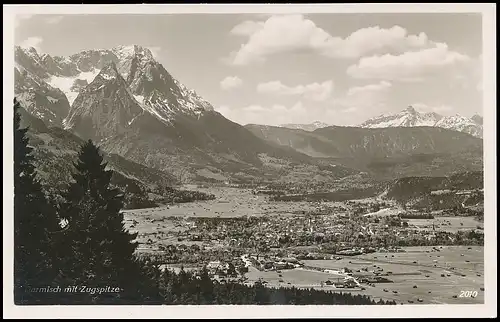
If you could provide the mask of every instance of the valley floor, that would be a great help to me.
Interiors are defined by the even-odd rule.
[[[248,272],[240,277],[243,282],[252,284],[258,281],[265,281],[268,287],[287,287],[312,288],[340,292],[349,292],[369,295],[375,299],[393,300],[400,304],[473,304],[484,303],[484,246],[440,246],[400,247],[398,252],[390,248],[386,250],[379,248],[374,252],[351,256],[335,256],[330,259],[301,259],[301,267],[282,269],[263,269],[247,263]],[[130,230],[139,232],[139,253],[162,253],[160,245],[183,245],[225,250],[228,245],[222,242],[181,239],[177,237],[190,230],[196,223],[187,222],[188,219],[208,217],[221,219],[246,216],[250,217],[268,215],[294,218],[294,214],[317,210],[323,204],[307,202],[270,202],[266,196],[253,194],[250,189],[222,188],[198,189],[216,195],[216,199],[154,208],[125,211],[125,221]],[[482,224],[469,217],[436,217],[436,219],[408,219],[409,227],[417,231],[430,230],[456,232],[460,230],[473,229]],[[392,282],[362,282],[357,287],[340,289],[326,283],[326,281],[340,281],[346,277],[346,273],[334,273],[346,268],[351,271],[357,282],[377,276],[382,276]],[[379,211],[380,216],[397,213],[394,211]],[[345,203],[327,203],[331,206],[345,205]],[[177,271],[182,263],[176,263]],[[389,203],[388,207],[394,210],[394,206]],[[190,262],[187,266],[198,266]],[[176,220],[166,220],[175,216]],[[370,199],[364,203],[375,201]]]

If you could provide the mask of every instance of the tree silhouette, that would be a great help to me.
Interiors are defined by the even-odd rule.
[[[56,275],[55,259],[53,250],[53,239],[51,233],[60,229],[55,211],[51,208],[43,192],[42,187],[37,178],[35,168],[33,164],[34,160],[32,153],[32,148],[28,146],[27,128],[21,129],[21,117],[19,113],[20,105],[18,101],[14,99],[14,267],[15,299],[16,304],[39,302],[43,300],[40,296],[47,298],[44,294],[37,292],[29,292],[30,287],[46,287],[51,285]]]
[[[73,175],[74,182],[70,185],[65,195],[66,203],[62,206],[64,218],[69,222],[66,232],[66,251],[69,259],[66,264],[67,278],[74,284],[84,284],[93,287],[118,287],[122,290],[117,293],[108,293],[93,296],[93,303],[112,303],[118,299],[128,301],[137,301],[142,294],[137,288],[141,280],[147,280],[133,254],[138,244],[132,240],[138,235],[127,232],[123,224],[123,197],[118,189],[110,187],[112,171],[106,169],[107,163],[105,163],[98,147],[90,140],[83,144],[78,156],[78,160],[74,164],[76,171]],[[150,285],[154,285],[152,280]]]

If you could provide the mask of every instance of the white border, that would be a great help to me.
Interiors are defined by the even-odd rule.
[[[51,317],[56,318],[143,318],[147,317],[168,318],[190,317],[195,318],[242,318],[361,317],[496,317],[497,294],[496,257],[496,80],[496,4],[434,4],[417,4],[280,4],[260,5],[256,4],[172,5],[151,4],[133,5],[4,5],[3,18],[4,69],[3,80],[3,95],[4,99],[3,118],[4,167],[3,198],[4,277],[3,298],[4,317],[23,318]],[[13,69],[7,67],[13,63],[14,14],[114,14],[242,13],[335,13],[381,13],[480,12],[483,16],[483,97],[484,115],[485,233],[485,305],[414,305],[392,306],[205,306],[61,306],[17,307],[13,305],[12,267],[13,223],[12,219],[13,191],[12,126],[13,74]]]

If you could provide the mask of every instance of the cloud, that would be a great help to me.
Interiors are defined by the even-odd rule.
[[[350,107],[343,109],[339,112],[344,113],[354,113],[358,112],[358,108],[354,107]]]
[[[441,114],[445,113],[445,114],[450,112],[453,111],[453,107],[448,105],[438,104],[434,105],[430,105],[423,103],[415,103],[410,105],[415,108],[417,111],[425,113],[433,112],[436,113]]]
[[[357,64],[349,66],[346,73],[353,78],[364,79],[379,79],[405,81],[420,81],[425,76],[441,70],[446,67],[452,67],[461,63],[467,62],[471,59],[467,56],[454,51],[450,51],[447,45],[443,43],[438,43],[435,47],[423,49],[419,51],[411,51],[398,55],[388,54],[361,58]]]
[[[372,110],[377,109],[382,109],[386,107],[386,102],[389,94],[392,87],[392,83],[386,81],[382,81],[378,83],[361,86],[355,86],[348,89],[345,95],[334,99],[334,104],[340,107],[342,112],[347,113],[351,113],[359,111],[362,112],[368,109]]]
[[[236,51],[231,54],[231,60],[233,65],[244,65],[265,60],[269,55],[300,50],[310,50],[328,57],[355,58],[387,48],[392,50],[403,51],[408,49],[426,47],[432,44],[424,32],[417,35],[409,35],[406,29],[396,26],[386,29],[377,26],[360,29],[345,38],[333,36],[302,15],[273,15],[265,21],[245,21],[233,28],[230,33],[242,36],[247,36],[248,40]]]
[[[467,61],[460,64],[456,64],[452,70],[450,67],[447,71],[448,81],[449,88],[453,90],[470,92],[472,95],[479,91],[480,91],[480,85],[482,81],[482,59],[481,55],[477,57],[472,57]]]
[[[60,15],[58,16],[51,16],[45,19],[45,22],[49,24],[57,24],[63,20],[64,18],[64,16]]]
[[[290,107],[277,104],[267,107],[260,105],[251,105],[241,108],[231,108],[227,106],[221,106],[215,109],[227,118],[242,125],[249,124],[255,124],[278,125],[288,123],[298,123],[311,122],[315,120],[310,111],[303,106],[302,102],[299,101]]]
[[[483,55],[481,54],[477,59],[475,65],[473,73],[473,75],[476,80],[476,90],[480,92],[484,91],[483,90]]]
[[[14,20],[15,28],[19,27],[22,21],[28,20],[34,15],[26,14],[18,14],[20,15],[16,15]]]
[[[257,22],[249,20],[247,20],[237,25],[231,30],[231,34],[245,36],[250,36],[260,30],[264,27],[264,22]]]
[[[228,90],[233,89],[239,87],[243,84],[243,82],[239,77],[235,76],[228,76],[221,81],[220,82],[220,87],[224,90]]]
[[[371,84],[363,86],[352,87],[348,89],[347,96],[349,96],[362,95],[368,92],[376,92],[383,91],[393,86],[392,85],[391,83],[386,81],[382,81],[379,83],[375,84]]]
[[[289,86],[285,85],[279,81],[274,81],[263,83],[257,84],[257,92],[262,93],[273,93],[273,94],[286,96],[299,95],[303,96],[304,98],[316,101],[324,101],[330,98],[333,91],[333,82],[330,80],[321,83],[317,83],[317,82],[305,85]]]
[[[20,43],[19,46],[23,48],[27,48],[31,47],[35,48],[39,53],[40,51],[40,45],[43,41],[43,38],[39,37],[29,37]]]

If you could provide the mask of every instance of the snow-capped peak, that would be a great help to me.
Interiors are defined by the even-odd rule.
[[[434,112],[423,113],[419,112],[411,106],[395,114],[384,114],[368,120],[361,124],[360,127],[367,128],[409,127],[426,126],[443,128],[467,133],[477,137],[482,137],[482,126],[473,120],[458,114],[445,117]]]
[[[443,118],[435,124],[435,126],[448,128],[459,124],[464,125],[476,125],[476,123],[472,120],[468,118],[458,114],[454,114],[456,115],[448,116]]]
[[[434,126],[442,117],[442,116],[436,113],[419,113],[414,107],[410,106],[409,107],[396,114],[383,114],[368,120],[361,124],[360,127],[367,128],[375,128],[398,127],[430,126]]]
[[[316,121],[312,123],[314,125],[319,128],[322,127],[327,127],[330,125],[319,121]]]
[[[193,90],[188,88],[171,76],[168,72],[154,57],[151,50],[143,46],[137,45],[129,45],[125,46],[119,46],[109,49],[97,49],[85,50],[67,57],[52,57],[46,54],[40,58],[34,49],[29,51],[29,56],[26,50],[16,53],[16,64],[30,71],[35,71],[42,81],[62,91],[66,96],[71,106],[79,95],[93,95],[106,88],[106,95],[121,88],[125,88],[138,102],[142,108],[165,123],[169,123],[177,115],[186,115],[199,118],[205,112],[213,111],[212,105]]]
[[[34,47],[21,47],[24,51],[25,53],[34,58],[39,59],[40,57],[37,51]]]
[[[111,51],[116,55],[119,60],[123,60],[128,59],[135,57],[139,57],[142,60],[154,60],[154,58],[152,53],[150,49],[137,45],[129,45],[125,46],[121,45],[121,46],[114,47]]]
[[[16,52],[21,52],[25,55],[32,59],[34,62],[35,63],[39,63],[40,61],[40,57],[37,51],[34,47],[26,47],[16,46]]]

